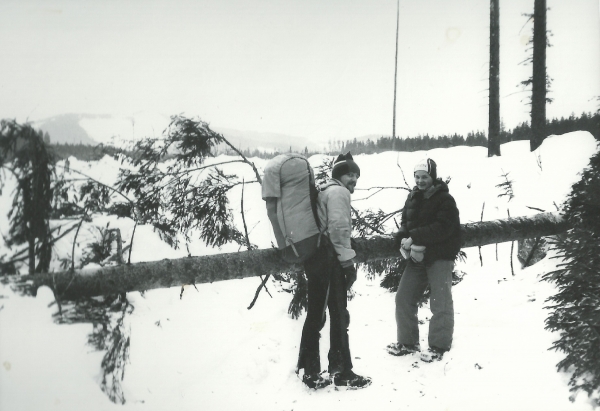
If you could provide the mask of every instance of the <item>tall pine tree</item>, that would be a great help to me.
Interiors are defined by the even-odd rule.
[[[532,133],[530,141],[530,150],[534,151],[541,145],[546,136],[546,121],[547,83],[546,60],[547,37],[546,28],[546,0],[535,0],[534,5],[533,51],[532,66],[533,64],[532,84],[531,107],[531,125]]]
[[[13,201],[13,206],[8,215],[10,219],[9,235],[6,242],[8,246],[28,243],[29,275],[39,272],[47,272],[50,264],[52,249],[52,239],[49,221],[52,210],[52,202],[54,194],[52,180],[55,171],[54,167],[55,159],[44,142],[42,132],[34,130],[30,124],[22,125],[13,120],[1,120],[0,125],[0,167],[9,170],[16,180],[17,184]],[[36,255],[38,259],[38,264],[36,268]],[[2,184],[0,176],[0,189]]]
[[[500,131],[501,127],[500,114],[500,95],[499,86],[500,82],[499,77],[500,55],[499,33],[500,29],[499,18],[499,0],[490,0],[490,50],[489,73],[489,113],[488,136],[488,157],[496,156],[500,156]]]

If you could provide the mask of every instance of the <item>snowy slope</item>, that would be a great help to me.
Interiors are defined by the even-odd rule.
[[[348,303],[351,316],[350,339],[355,371],[373,377],[373,385],[364,390],[346,392],[331,387],[315,392],[304,387],[294,373],[303,319],[293,321],[287,313],[290,296],[273,283],[268,284],[272,299],[264,291],[252,311],[246,309],[260,280],[252,278],[187,287],[181,300],[179,287],[127,295],[136,309],[125,320],[131,336],[131,355],[122,384],[127,402],[123,405],[112,404],[99,388],[100,364],[103,355],[85,344],[92,325],[55,325],[50,316],[56,309],[50,289],[40,290],[37,298],[19,297],[8,286],[0,285],[0,410],[108,410],[112,409],[169,410],[312,410],[316,409],[383,410],[592,410],[584,393],[569,401],[568,373],[557,373],[555,365],[563,356],[548,349],[557,336],[544,330],[544,300],[554,292],[553,285],[539,281],[541,276],[555,267],[557,260],[548,257],[532,267],[521,269],[514,254],[514,277],[511,273],[510,243],[482,247],[482,267],[477,248],[466,249],[468,259],[456,267],[466,273],[463,281],[453,289],[456,317],[453,349],[438,363],[425,364],[414,357],[390,357],[384,347],[395,340],[394,295],[379,286],[379,279],[369,280],[359,274],[355,298]],[[512,216],[536,214],[532,207],[555,212],[554,203],[560,205],[597,147],[594,138],[584,131],[548,138],[535,153],[529,153],[528,142],[514,142],[502,145],[502,157],[488,158],[485,147],[459,147],[412,153],[388,153],[354,156],[362,171],[358,188],[404,185],[398,163],[412,186],[412,165],[425,155],[437,160],[439,176],[452,178],[449,188],[459,204],[462,223],[480,220],[483,207],[485,220]],[[251,239],[261,247],[269,247],[272,239],[258,186],[246,189],[245,204]],[[185,256],[186,250],[169,250],[151,230],[141,227],[136,235],[132,261],[145,261]],[[358,209],[379,208],[389,211],[402,207],[406,190],[389,190],[362,201],[371,191],[355,191],[352,204]],[[109,183],[115,176],[117,164],[107,158],[91,164],[72,161],[71,166]],[[509,203],[496,186],[507,172],[513,183],[514,197]],[[238,250],[233,246],[210,250],[198,242],[189,247],[193,255]],[[6,232],[5,211],[10,204],[10,189],[5,189],[0,200],[2,211],[0,230]],[[426,346],[429,309],[420,309],[422,347]],[[111,220],[111,226],[119,226],[127,239],[133,225],[127,220]],[[326,360],[328,337],[327,324],[322,333],[322,359]],[[251,173],[235,164],[227,172]],[[323,156],[313,156],[310,163],[318,167]],[[59,253],[69,249],[68,237],[59,247]],[[94,223],[103,226],[109,218],[100,216]],[[83,235],[90,239],[94,233],[88,226]],[[264,161],[256,159],[257,166],[264,167]],[[239,207],[237,199],[231,207]]]

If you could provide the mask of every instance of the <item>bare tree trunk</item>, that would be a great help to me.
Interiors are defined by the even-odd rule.
[[[94,296],[172,287],[188,284],[195,284],[280,273],[291,270],[303,270],[302,265],[287,263],[280,259],[276,248],[231,253],[129,264],[88,270],[69,271],[31,276],[23,276],[18,279],[28,292],[34,294],[39,286],[45,285],[54,289],[60,299],[65,300],[76,299],[85,296]],[[566,231],[567,225],[558,214],[543,213],[532,217],[523,217],[463,224],[461,230],[463,248],[553,235]],[[357,238],[354,242],[357,262],[363,262],[400,257],[399,250],[395,248],[393,236],[375,236],[367,239]],[[33,285],[25,285],[26,281],[31,281]]]
[[[33,234],[29,233],[28,242],[28,252],[29,270],[29,274],[31,275],[35,274],[35,239],[33,236]]]
[[[19,183],[21,184],[23,201],[23,214],[25,222],[26,230],[25,229],[28,246],[28,262],[29,266],[28,270],[30,276],[35,274],[35,240],[34,225],[31,219],[33,206],[32,204],[30,182],[28,179],[24,179]]]
[[[490,50],[489,73],[489,114],[488,137],[488,157],[496,156],[500,156],[500,101],[499,80],[500,55],[499,34],[500,30],[499,17],[499,0],[490,0]]]
[[[531,128],[530,151],[533,151],[539,147],[545,138],[546,118],[546,96],[547,92],[546,87],[546,47],[547,43],[546,34],[546,0],[535,0],[534,5],[533,53],[533,64],[531,110]]]

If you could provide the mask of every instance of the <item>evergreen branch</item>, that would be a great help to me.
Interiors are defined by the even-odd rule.
[[[16,179],[19,179],[19,175],[18,175],[15,167],[9,167],[5,165],[1,165],[0,168],[10,171]]]
[[[230,188],[236,187],[236,186],[244,184],[243,182],[235,182],[230,184]],[[256,180],[252,180],[250,181],[244,183],[246,184],[261,183],[260,181]]]
[[[70,172],[74,172],[83,176],[87,179],[92,181],[96,183],[101,186],[102,186],[126,199],[129,203],[134,204],[134,201],[130,199],[124,194],[120,191],[113,187],[103,183],[78,170],[63,166],[59,165],[56,166],[64,169],[65,171]]]
[[[389,213],[385,213],[380,209],[377,213],[367,212],[364,216],[353,207],[351,207],[351,212],[355,215],[356,222],[354,226],[361,236],[367,235],[367,229],[371,230],[371,232],[382,234],[386,234],[381,228],[384,223],[397,214],[402,211],[402,209],[394,211]]]
[[[232,160],[230,161],[225,161],[220,163],[216,163],[199,167],[188,169],[182,169],[176,172],[168,173],[163,173],[162,178],[182,176],[187,174],[191,174],[193,172],[202,170],[213,167],[218,167],[216,166],[232,163],[246,163],[242,160]],[[176,180],[170,180],[164,185],[157,188],[162,189],[178,181]]]
[[[502,177],[504,177],[505,181],[501,183],[496,185],[497,188],[500,188],[504,190],[501,194],[498,195],[498,197],[507,196],[509,202],[514,198],[514,194],[512,185],[513,181],[508,179],[508,177],[509,173],[504,173],[504,171],[502,170],[504,174],[502,174]]]
[[[228,191],[235,187],[239,185],[248,184],[250,184],[260,182],[256,180],[251,180],[253,181],[245,182],[246,183],[237,181],[239,182],[230,183],[226,185],[224,185],[225,189],[225,191]],[[183,197],[187,196],[187,195],[195,192],[200,188],[196,186],[195,186],[183,192]]]
[[[393,217],[397,214],[402,212],[403,210],[403,208],[402,208],[395,211],[389,213],[382,219],[382,223],[384,223],[388,220]]]
[[[523,29],[526,25],[528,23],[533,20],[534,16],[534,14],[527,13],[523,13],[522,16],[527,17],[529,17],[528,18],[519,31],[519,35]]]
[[[353,214],[354,214],[357,221],[357,224],[354,225],[357,226],[363,225],[371,229],[371,231],[376,232],[380,234],[384,234],[384,232],[377,227],[371,224],[365,220],[355,208],[351,206],[351,210]]]
[[[18,251],[10,257],[12,258],[3,264],[10,264],[23,261],[29,258],[26,254],[29,251],[27,247]],[[77,227],[77,224],[74,224],[57,237],[52,237],[52,245],[54,244],[67,235]],[[51,233],[55,231],[59,230],[67,224],[65,224],[51,229]],[[36,247],[42,242],[40,241],[36,242]]]

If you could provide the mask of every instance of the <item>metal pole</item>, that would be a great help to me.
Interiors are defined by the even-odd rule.
[[[393,115],[393,119],[392,142],[392,151],[395,151],[395,135],[396,111],[396,107],[397,73],[398,47],[399,20],[399,0],[398,0],[397,5],[397,22],[396,41],[395,64],[394,87]]]

